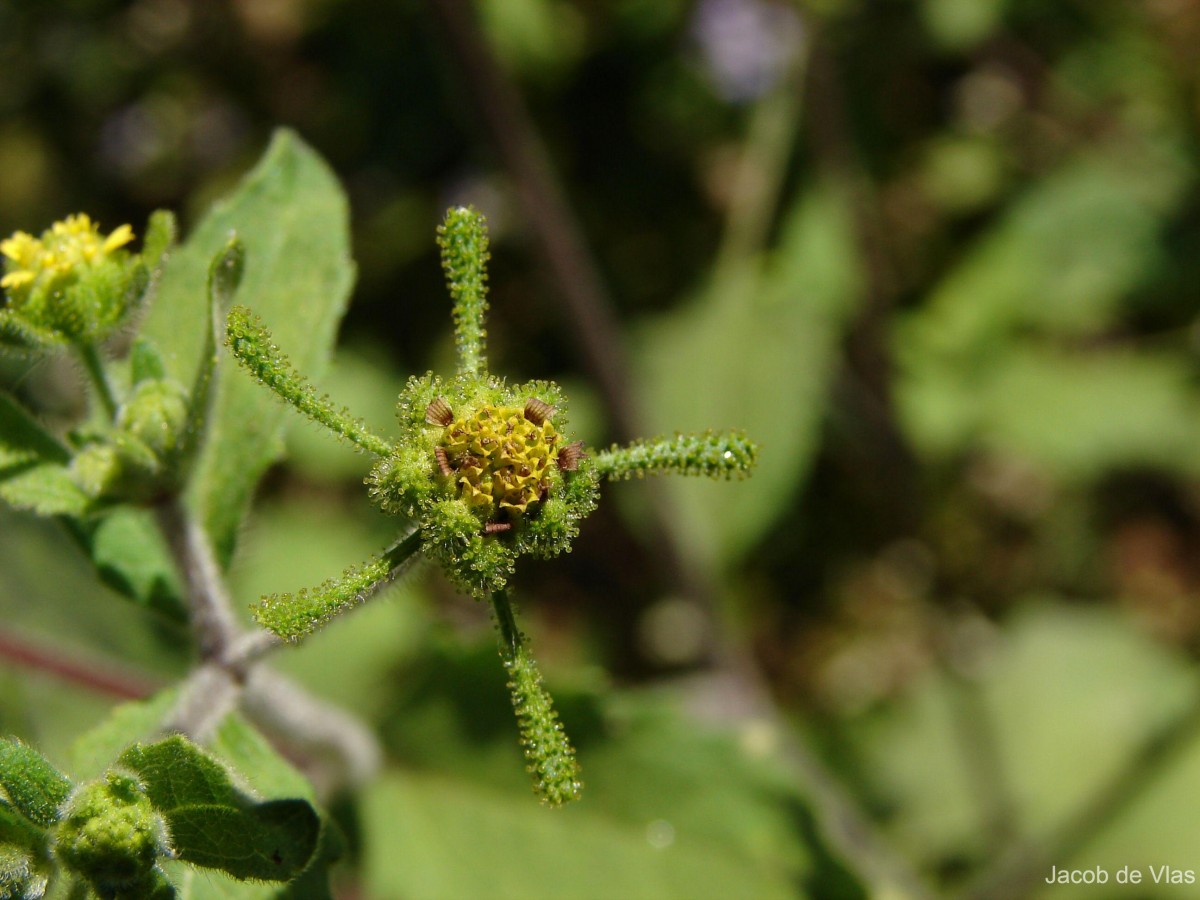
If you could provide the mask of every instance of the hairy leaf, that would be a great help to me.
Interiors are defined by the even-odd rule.
[[[305,799],[294,798],[257,802],[235,787],[226,768],[183,737],[176,735],[151,745],[136,745],[123,752],[118,763],[138,774],[153,805],[166,818],[176,855],[188,863],[222,870],[236,878],[275,881],[289,881],[307,865],[317,845],[322,826],[316,812]]]
[[[187,614],[177,573],[164,542],[149,513],[143,510],[125,507],[116,509],[101,518],[68,522],[71,533],[89,555],[102,581],[111,588],[139,605],[156,611],[177,622],[186,622]]]
[[[30,848],[0,840],[0,896],[12,900],[40,900],[45,894],[49,881],[46,863]]]
[[[0,499],[18,509],[30,511],[42,516],[65,515],[79,517],[88,514],[93,499],[81,489],[72,477],[67,467],[57,463],[34,463],[24,466],[13,466],[0,474]]]
[[[0,738],[0,787],[12,806],[31,822],[44,828],[51,826],[59,817],[59,808],[69,795],[72,788],[71,782],[34,749],[17,741]]]

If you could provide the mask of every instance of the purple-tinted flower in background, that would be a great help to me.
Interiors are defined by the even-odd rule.
[[[690,30],[705,69],[720,95],[731,102],[739,103],[751,101],[770,89],[784,73],[792,59],[803,49],[804,29],[800,17],[792,8],[770,0],[702,0],[696,5]]]

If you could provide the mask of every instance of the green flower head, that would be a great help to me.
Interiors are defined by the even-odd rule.
[[[266,330],[245,307],[234,306],[227,320],[228,344],[237,360],[261,382],[306,415],[378,458],[366,479],[373,499],[384,511],[406,517],[415,526],[385,553],[312,589],[263,597],[254,613],[260,623],[286,640],[300,640],[336,615],[367,599],[418,554],[435,561],[463,591],[492,603],[522,741],[538,793],[553,806],[574,798],[581,789],[575,757],[515,620],[505,589],[520,556],[551,557],[568,551],[582,521],[597,505],[599,481],[666,471],[722,477],[745,474],[755,463],[756,447],[739,432],[682,435],[589,452],[569,434],[565,399],[557,385],[544,380],[512,385],[488,373],[485,356],[487,231],[483,217],[471,208],[450,209],[438,233],[443,267],[452,301],[459,368],[449,379],[431,373],[409,379],[396,404],[400,432],[394,443],[374,434],[360,421],[317,394],[289,364]]]
[[[422,548],[465,591],[479,596],[503,588],[521,554],[547,558],[567,551],[582,519],[595,508],[599,479],[579,443],[570,441],[566,433],[565,402],[556,386],[548,382],[509,386],[491,377],[461,375],[447,382],[434,375],[411,379],[397,404],[402,436],[391,453],[376,464],[368,479],[373,497],[385,511],[401,513],[422,524]]]

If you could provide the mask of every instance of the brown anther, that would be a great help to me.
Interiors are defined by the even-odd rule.
[[[577,470],[581,459],[587,456],[583,449],[583,441],[576,441],[561,448],[556,457],[556,461],[560,470],[565,472]]]
[[[434,455],[442,475],[448,477],[454,473],[450,463],[446,449],[440,446],[434,449]]]
[[[447,426],[453,422],[454,418],[451,408],[445,398],[438,397],[427,406],[425,416],[427,424],[434,425]]]
[[[487,522],[484,527],[484,534],[489,535],[509,531],[512,527],[512,523],[508,522]]]
[[[527,400],[524,409],[524,417],[534,425],[539,426],[543,425],[545,421],[551,418],[557,408],[536,398],[531,398]]]

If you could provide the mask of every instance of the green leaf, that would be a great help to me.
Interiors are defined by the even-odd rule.
[[[182,736],[176,735],[152,744],[136,744],[123,752],[118,760],[119,764],[132,770],[142,777],[146,793],[155,807],[164,812],[183,806],[234,805],[239,802],[238,793],[230,781],[227,771],[219,764]]]
[[[67,467],[69,452],[57,439],[43,428],[30,413],[8,395],[0,393],[0,499],[19,509],[28,510],[44,516],[61,514],[82,515],[87,512],[92,502],[73,480]]]
[[[681,506],[677,521],[698,566],[736,559],[772,528],[778,517],[792,512],[792,499],[805,478],[815,454],[830,383],[840,363],[840,342],[856,306],[860,289],[856,244],[846,196],[828,185],[801,194],[785,215],[778,244],[767,257],[738,260],[722,278],[680,309],[641,328],[636,345],[636,383],[643,387],[646,428],[660,432],[738,429],[762,449],[751,478],[734,486],[672,480],[663,486]]]
[[[154,271],[160,270],[164,259],[174,247],[177,239],[177,223],[174,213],[168,210],[156,210],[149,218],[144,236],[142,255],[145,262]]]
[[[49,883],[49,873],[45,861],[28,847],[0,841],[0,896],[9,900],[39,900],[44,897]]]
[[[406,773],[373,785],[364,806],[369,896],[584,896],[599,883],[608,884],[605,865],[622,870],[612,895],[643,897],[778,896],[857,897],[861,892],[824,890],[829,884],[853,885],[854,879],[822,844],[809,811],[771,750],[780,736],[759,720],[730,735],[682,718],[657,696],[642,694],[609,696],[553,684],[556,703],[584,762],[585,800],[551,812],[530,801],[526,775],[515,764],[504,677],[496,673],[495,651],[490,642],[471,652],[452,645],[414,660],[392,684],[404,694],[388,707],[385,740],[406,763]],[[454,846],[468,845],[473,851],[447,867]],[[710,883],[698,891],[692,879],[701,871]]]
[[[25,466],[12,466],[0,474],[0,499],[18,509],[30,511],[42,516],[63,515],[81,517],[89,512],[93,502],[92,498],[79,487],[66,466],[56,463],[36,463]]]
[[[186,622],[188,615],[178,575],[162,537],[149,511],[127,507],[116,508],[101,518],[68,522],[72,534],[90,557],[102,581],[111,588],[139,605],[156,611],[177,622]]]
[[[343,192],[327,166],[294,133],[278,131],[263,159],[229,198],[212,209],[180,248],[171,254],[163,272],[157,301],[146,317],[142,332],[161,349],[170,374],[183,384],[194,384],[203,361],[209,321],[209,298],[197,286],[205,283],[213,258],[227,248],[232,231],[244,241],[246,260],[240,295],[252,299],[255,311],[270,321],[277,341],[287,347],[296,368],[317,377],[330,352],[355,273],[349,254],[348,214]],[[221,366],[217,374],[216,401],[189,492],[189,502],[204,522],[222,561],[230,560],[241,521],[259,478],[281,451],[285,408],[237,367]]]
[[[696,841],[664,819],[651,819],[631,827],[577,805],[550,814],[520,794],[508,794],[440,777],[392,774],[373,787],[364,797],[367,893],[371,896],[412,898],[473,897],[516,897],[595,898],[600,884],[603,896],[640,898],[721,897],[796,898],[796,886],[788,872],[766,868],[723,851],[720,845]]]
[[[178,807],[166,813],[178,858],[195,865],[222,870],[235,878],[284,882],[290,880],[306,867],[314,852],[320,833],[319,819],[310,805],[302,800],[281,800],[259,804],[245,810],[229,806],[194,806]]]
[[[307,800],[295,798],[257,802],[234,787],[227,769],[179,735],[148,745],[136,745],[123,752],[118,763],[138,774],[153,805],[167,820],[175,854],[187,863],[219,869],[239,879],[288,881],[304,869],[312,857],[320,836],[321,824],[317,814]]]
[[[122,751],[135,742],[149,738],[161,730],[162,724],[176,700],[176,691],[169,688],[146,700],[130,702],[116,706],[102,722],[76,739],[71,752],[71,771],[81,780],[99,777]]]
[[[70,459],[66,448],[37,422],[35,418],[10,396],[0,392],[0,473],[14,466],[22,466],[35,462],[43,461],[65,463]]]
[[[50,827],[59,818],[59,809],[72,790],[71,782],[34,749],[22,743],[7,739],[0,739],[0,788],[14,808],[33,823],[44,828]]]

